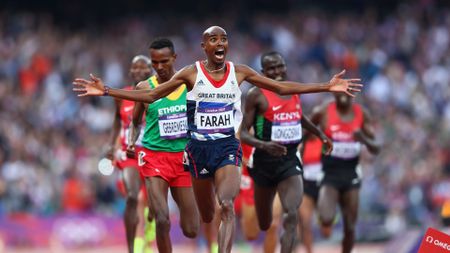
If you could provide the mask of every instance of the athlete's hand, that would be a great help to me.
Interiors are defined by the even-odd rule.
[[[113,160],[114,158],[114,147],[110,147],[106,153],[105,152],[105,157],[110,160]]]
[[[338,74],[334,75],[332,79],[329,82],[330,88],[329,86],[329,91],[334,92],[342,92],[352,97],[356,97],[355,96],[352,92],[360,92],[363,85],[359,83],[362,79],[344,79],[343,77],[346,71],[344,70]]]
[[[90,74],[90,80],[88,80],[81,78],[76,78],[73,82],[74,87],[73,91],[80,93],[78,95],[79,97],[88,96],[100,96],[104,95],[105,90],[105,86],[103,82],[100,78],[96,77],[92,74]]]
[[[271,142],[264,142],[263,147],[262,149],[264,150],[271,155],[277,157],[279,157],[287,154],[287,151],[286,147],[282,145],[275,142],[269,141]]]
[[[129,158],[135,158],[136,154],[135,153],[135,146],[131,144],[127,146],[126,152],[126,156]]]
[[[332,140],[327,137],[328,136],[323,136],[322,138],[322,142],[325,148],[325,153],[326,155],[330,155],[333,149],[333,144]]]

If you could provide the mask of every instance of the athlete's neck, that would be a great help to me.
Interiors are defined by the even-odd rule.
[[[220,72],[220,71],[224,70],[226,66],[225,62],[219,63],[213,63],[212,61],[206,60],[203,63],[205,67],[206,70],[210,73]]]
[[[350,104],[348,105],[341,106],[337,105],[336,107],[339,113],[343,115],[348,114],[351,112],[352,104]]]

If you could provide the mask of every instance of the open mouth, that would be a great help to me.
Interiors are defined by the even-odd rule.
[[[223,59],[225,55],[225,51],[222,47],[222,49],[217,49],[214,54],[215,54],[216,58],[219,59]]]

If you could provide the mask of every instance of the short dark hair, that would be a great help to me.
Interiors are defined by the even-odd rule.
[[[281,55],[282,54],[276,51],[268,51],[270,52],[266,52],[261,55],[260,62],[261,66],[263,66],[264,61],[266,57],[275,56],[277,56],[284,57]]]
[[[149,49],[159,49],[166,48],[166,47],[170,49],[172,53],[175,53],[174,45],[172,41],[170,39],[164,38],[157,38],[150,44]]]

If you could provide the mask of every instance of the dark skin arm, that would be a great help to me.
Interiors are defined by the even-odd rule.
[[[356,96],[348,91],[359,92],[362,85],[361,84],[353,83],[361,80],[359,79],[342,79],[342,77],[345,73],[345,70],[338,74],[333,76],[333,77],[328,83],[310,84],[306,84],[287,81],[279,82],[261,75],[246,65],[236,65],[236,70],[238,82],[246,81],[253,84],[258,87],[272,91],[281,95],[326,92],[343,92],[353,97]]]
[[[256,116],[261,112],[265,111],[266,108],[262,108],[263,106],[267,107],[267,103],[259,88],[253,88],[247,93],[246,101],[245,110],[241,127],[241,131],[240,136],[241,141],[256,148],[264,150],[274,156],[278,156],[286,155],[287,151],[286,147],[277,143],[270,141],[263,141],[256,138],[250,132],[255,120]]]
[[[194,64],[180,70],[168,81],[160,85],[154,89],[132,90],[133,91],[128,90],[116,89],[110,88],[108,94],[110,96],[133,101],[147,103],[152,103],[160,98],[165,97],[185,83],[187,86],[188,90],[191,90],[196,78],[197,71]],[[103,96],[105,89],[105,85],[101,79],[91,74],[91,80],[88,80],[80,78],[76,78],[73,83],[74,86],[73,91],[80,92],[79,97],[88,96]]]
[[[372,125],[372,121],[367,111],[363,110],[364,119],[362,128],[359,130],[354,132],[354,138],[362,143],[367,147],[368,151],[372,154],[378,154],[380,150],[380,145],[376,142],[375,137],[374,131]]]
[[[322,92],[343,92],[350,96],[355,97],[351,92],[359,92],[362,85],[357,83],[361,79],[343,79],[344,71],[336,75],[327,83],[315,84],[303,84],[295,82],[279,82],[263,76],[247,66],[243,65],[236,65],[237,82],[241,84],[244,80],[249,82],[258,87],[273,91],[281,95]],[[190,65],[180,70],[168,81],[151,90],[146,90],[130,91],[110,88],[108,95],[118,98],[147,103],[152,103],[160,98],[168,95],[185,82],[189,91],[191,90],[195,82],[197,71],[195,65]],[[74,87],[72,91],[79,92],[78,96],[102,96],[105,92],[105,86],[101,80],[91,74],[91,80],[76,78],[73,83]]]
[[[115,100],[115,105],[116,109],[112,129],[110,140],[110,146],[106,154],[106,157],[111,160],[113,160],[114,154],[114,150],[115,150],[118,137],[120,130],[121,125],[120,118],[120,107],[121,101],[119,100]]]
[[[128,140],[128,144],[126,152],[128,157],[133,158],[135,157],[135,143],[137,140],[140,134],[140,126],[142,122],[142,118],[147,107],[145,103],[139,102],[135,102],[132,121],[130,125],[130,129],[129,136],[127,136]],[[137,85],[135,89],[138,90],[145,90],[149,88],[147,81],[142,81]]]
[[[331,154],[333,148],[333,144],[331,140],[315,125],[313,124],[309,118],[303,115],[302,120],[301,118],[302,127],[306,129],[309,133],[314,135],[321,139],[322,143],[325,145],[326,149],[325,155],[326,154],[327,155]]]

